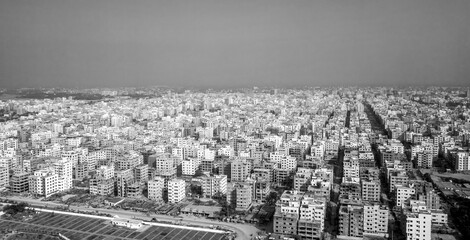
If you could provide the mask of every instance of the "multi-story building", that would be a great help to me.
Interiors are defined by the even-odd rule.
[[[406,237],[407,240],[430,240],[431,236],[432,216],[430,212],[424,211],[418,212],[404,212],[404,218],[401,223],[405,225]]]
[[[4,188],[8,186],[9,184],[9,169],[8,165],[3,165],[5,166],[0,166],[0,188]]]
[[[410,185],[397,185],[395,189],[396,195],[396,206],[403,207],[405,207],[406,201],[412,197],[416,192],[414,186]]]
[[[168,182],[168,202],[171,203],[177,203],[183,200],[184,199],[186,194],[185,189],[185,181],[181,179],[173,179]]]
[[[262,180],[256,180],[254,184],[254,195],[253,200],[259,203],[263,203],[268,195],[270,191],[270,185],[268,181]]]
[[[355,237],[362,237],[364,229],[364,209],[363,205],[351,205],[341,205],[339,211],[339,235]]]
[[[227,176],[225,175],[214,175],[212,176],[205,176],[201,177],[202,187],[202,191],[204,196],[209,198],[215,195],[216,193],[225,194],[227,193]]]
[[[297,229],[297,235],[302,239],[321,239],[324,227],[324,223],[326,212],[326,199],[322,197],[318,197],[311,193],[307,193],[302,197],[301,204],[299,210],[299,217]]]
[[[245,181],[251,172],[252,166],[251,162],[245,159],[236,159],[231,162],[231,181]]]
[[[363,179],[361,180],[362,186],[362,200],[365,201],[377,201],[377,203],[380,199],[381,189],[380,180],[367,180]]]
[[[114,195],[114,180],[112,179],[94,178],[89,180],[89,186],[90,194],[106,196],[109,195]]]
[[[233,187],[235,188],[236,206],[236,211],[246,211],[250,209],[252,205],[253,197],[253,187],[251,183],[238,183]]]
[[[10,191],[13,193],[21,193],[28,192],[29,190],[29,178],[30,174],[25,172],[21,172],[23,173],[18,173],[13,175],[10,182]]]
[[[148,198],[155,201],[163,201],[164,182],[164,178],[162,177],[156,176],[155,178],[149,181],[148,182]]]
[[[48,197],[54,194],[59,192],[59,176],[55,173],[54,169],[42,169],[34,172],[35,175],[29,176],[29,192],[34,195],[38,195]]]
[[[125,170],[115,171],[115,183],[116,191],[117,196],[122,197],[126,197],[127,191],[128,186],[134,182],[134,178],[132,169],[129,169]]]
[[[275,234],[276,233],[288,235],[296,235],[300,213],[301,200],[305,192],[295,191],[284,191],[276,204],[276,211],[274,215],[273,226]]]
[[[98,168],[96,172],[96,177],[99,178],[106,179],[110,179],[114,177],[115,175],[114,171],[114,167],[113,166],[109,166],[103,165]]]
[[[453,153],[454,165],[456,170],[459,171],[466,171],[470,170],[470,159],[469,152],[460,151],[454,154]]]
[[[142,193],[142,185],[138,182],[132,182],[130,185],[129,183],[126,189],[126,196],[130,198],[137,198],[141,197]]]
[[[296,235],[297,233],[297,229],[299,218],[299,214],[297,213],[283,213],[280,208],[276,208],[274,216],[274,221],[273,219],[274,224],[273,229],[274,227],[274,232],[277,233],[285,235]]]
[[[302,191],[306,191],[311,180],[314,169],[302,168],[299,167],[294,177],[294,190]]]
[[[417,153],[417,160],[416,162],[418,167],[421,168],[432,168],[433,159],[434,157],[432,152],[429,152],[425,151],[423,152]]]
[[[194,158],[189,158],[182,161],[182,173],[183,175],[192,176],[196,174],[196,171],[199,167],[200,163],[200,159]]]
[[[364,201],[364,221],[363,234],[373,236],[386,237],[388,233],[388,221],[389,209],[386,205],[382,205],[375,203]]]
[[[433,189],[426,192],[426,203],[427,209],[432,210],[437,210],[441,209],[441,204],[440,197],[437,192]]]
[[[135,182],[136,182],[142,185],[143,184],[145,184],[148,180],[148,165],[144,164],[143,164],[136,166],[134,169],[134,176]]]
[[[361,198],[361,188],[360,179],[358,178],[347,178],[343,177],[343,180],[340,186],[340,195],[347,195],[351,198]]]

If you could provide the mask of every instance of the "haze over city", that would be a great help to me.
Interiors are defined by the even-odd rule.
[[[469,86],[470,67],[470,0],[413,0],[299,1],[244,1],[133,1],[111,0],[92,1],[52,0],[35,1],[29,0],[2,0],[0,6],[0,87],[9,88],[32,87],[141,87],[155,85],[186,87],[209,87],[222,88],[252,86],[272,86],[276,87],[357,85],[362,86],[428,85]]]

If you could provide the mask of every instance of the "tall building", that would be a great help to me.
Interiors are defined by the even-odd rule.
[[[432,217],[430,213],[425,211],[419,212],[408,212],[404,213],[405,219],[402,220],[402,224],[406,224],[405,226],[406,232],[406,236],[407,240],[431,240],[431,235]]]
[[[148,198],[155,201],[163,201],[164,180],[164,179],[165,178],[157,176],[152,180],[148,181]]]
[[[252,184],[248,183],[239,183],[235,185],[236,206],[236,210],[239,211],[246,211],[250,209],[252,205],[253,197],[253,188]]]
[[[396,206],[403,207],[405,207],[406,201],[416,194],[415,193],[415,188],[411,185],[407,186],[397,185],[396,188]]]
[[[117,196],[122,197],[126,197],[128,185],[129,187],[133,182],[134,184],[134,178],[132,169],[129,169],[125,170],[115,171],[115,192]]]
[[[148,180],[148,165],[144,164],[142,164],[140,165],[135,167],[134,170],[134,176],[135,182],[136,182],[142,185],[143,184],[145,184]]]
[[[0,188],[4,188],[8,186],[9,184],[9,169],[8,165],[3,165],[5,166],[0,166]]]
[[[192,176],[196,174],[196,170],[197,170],[200,164],[200,160],[196,158],[189,158],[182,161],[182,173],[183,175]]]
[[[251,163],[245,159],[235,159],[231,164],[231,181],[245,181],[248,176],[249,176],[251,169]]]
[[[53,169],[44,169],[33,172],[35,174],[29,177],[29,192],[34,195],[38,195],[48,197],[54,194],[59,192],[59,176],[55,173]]]
[[[301,201],[300,209],[299,213],[300,213],[297,230],[297,234],[303,239],[321,239],[324,227],[324,223],[326,212],[326,199],[322,197],[318,197],[311,193],[306,193],[303,197]]]
[[[325,197],[316,195],[315,193],[298,191],[294,190],[295,191],[284,191],[276,205],[276,209],[273,222],[274,232],[286,235],[297,235],[302,239],[317,240],[322,239],[322,234],[324,227],[324,223],[326,212],[326,205],[327,201]]]
[[[24,172],[22,173],[18,173],[13,175],[10,182],[10,191],[13,193],[21,193],[28,192],[29,190],[29,179],[28,181],[30,174],[25,172]]]
[[[437,192],[433,189],[431,190],[426,192],[426,203],[427,209],[432,210],[437,210],[441,209],[441,206],[440,197]]]
[[[98,178],[94,178],[89,180],[89,188],[90,194],[99,195],[105,196],[114,195],[114,181],[111,177],[111,179]]]
[[[225,175],[214,175],[212,176],[205,176],[201,177],[202,183],[202,191],[204,196],[209,198],[215,195],[216,193],[225,194],[227,193],[227,176]]]
[[[339,210],[339,235],[355,237],[363,237],[364,225],[364,207],[361,205],[342,205]]]
[[[96,176],[96,177],[105,179],[109,179],[113,178],[115,174],[114,173],[114,168],[113,166],[109,166],[103,165],[105,166],[101,166],[97,169]]]
[[[380,201],[381,188],[380,181],[381,180],[364,180],[363,178],[362,183],[362,200],[365,201],[376,201],[376,202]]]
[[[367,202],[367,200],[364,204],[364,228],[363,226],[364,235],[378,236],[382,236],[386,237],[388,233],[388,219],[389,209],[386,205],[382,205],[375,203]]]
[[[185,189],[185,181],[181,179],[173,179],[168,182],[168,202],[171,203],[177,203],[183,200],[184,199],[186,194]]]

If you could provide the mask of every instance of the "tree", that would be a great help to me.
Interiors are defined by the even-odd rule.
[[[192,195],[195,195],[202,196],[203,192],[202,191],[202,187],[200,185],[196,185],[192,184],[190,186],[190,191]]]
[[[272,191],[266,196],[265,200],[267,205],[272,206],[274,206],[276,203],[278,199],[278,197],[279,197],[277,192],[273,191]]]
[[[3,211],[8,214],[13,215],[17,214],[19,212],[24,212],[26,208],[28,205],[25,203],[17,203],[19,204],[14,204],[5,206],[3,207]]]

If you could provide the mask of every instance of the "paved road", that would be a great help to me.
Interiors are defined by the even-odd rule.
[[[251,239],[253,236],[257,236],[257,234],[260,230],[253,226],[248,224],[244,224],[230,223],[189,216],[184,215],[182,221],[180,217],[174,217],[165,215],[155,214],[151,214],[147,216],[145,213],[122,210],[111,209],[93,208],[73,206],[70,206],[70,209],[80,211],[87,211],[91,212],[95,211],[99,212],[113,215],[117,215],[124,218],[137,218],[149,221],[154,217],[158,220],[171,221],[181,221],[182,224],[196,225],[203,226],[211,226],[209,225],[219,226],[234,231],[237,235],[236,239],[243,240]],[[32,204],[49,207],[63,207],[68,205],[46,201],[42,201],[37,199],[33,199],[21,197],[8,196],[10,197],[1,197],[0,199],[6,200],[5,199]]]

